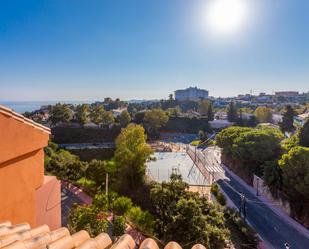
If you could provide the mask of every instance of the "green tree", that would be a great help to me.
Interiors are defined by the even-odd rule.
[[[198,102],[198,112],[203,116],[207,116],[209,107],[211,104],[211,102],[207,100],[202,100]]]
[[[212,103],[210,101],[210,104],[208,108],[207,115],[208,121],[213,121],[214,120],[214,116],[213,107]]]
[[[89,162],[86,172],[86,178],[95,182],[97,187],[106,185],[105,184],[106,170],[106,162],[104,161],[93,159],[93,160]]]
[[[300,128],[299,137],[299,143],[300,145],[305,147],[309,147],[309,119],[307,119],[305,123],[301,129]]]
[[[263,106],[261,106],[256,109],[254,113],[255,113],[255,115],[260,123],[268,123],[272,122],[272,110],[270,108]]]
[[[212,105],[211,101],[207,100],[201,100],[200,102],[199,100],[198,107],[198,112],[203,116],[207,116],[208,120],[210,121],[214,119],[214,117]]]
[[[87,104],[80,104],[82,105],[77,105],[76,108],[76,118],[79,123],[83,125],[88,122],[89,122],[89,105]]]
[[[225,242],[229,235],[229,233],[225,227],[223,213],[218,210],[205,199],[196,194],[188,191],[188,186],[179,175],[172,174],[171,177],[170,182],[157,183],[152,186],[150,195],[154,210],[155,215],[158,217],[157,223],[159,235],[163,237],[164,241],[169,241],[174,240],[183,245],[194,242],[196,243],[200,243],[210,248],[224,248]]]
[[[220,132],[216,137],[217,145],[222,148],[223,158],[228,161],[229,166],[234,169],[236,173],[238,173],[248,181],[252,181],[252,174],[263,175],[263,166],[265,162],[279,158],[282,152],[280,143],[283,138],[283,134],[277,129],[264,128],[260,129],[236,127],[230,127]]]
[[[59,103],[57,103],[57,104],[51,107],[50,115],[49,119],[53,125],[55,125],[61,122],[68,122],[72,120],[73,115],[71,110],[68,105]]]
[[[227,110],[227,115],[228,121],[232,122],[236,122],[238,119],[238,114],[237,107],[236,107],[234,102],[230,102]]]
[[[116,142],[115,161],[117,165],[118,169],[119,178],[119,182],[123,190],[130,189],[134,189],[142,184],[144,181],[145,172],[146,168],[145,163],[150,157],[153,152],[150,146],[146,142],[146,137],[144,133],[144,129],[141,125],[129,124],[126,128],[122,130],[119,136],[117,137]]]
[[[253,173],[261,176],[263,173],[263,164],[267,161],[272,160],[279,157],[281,153],[281,149],[280,142],[283,138],[282,134],[276,131],[271,129],[267,130],[259,129],[252,129],[252,130],[240,134],[234,141],[232,148],[232,156],[234,160],[238,161],[242,168],[243,168],[251,177]]]
[[[106,126],[107,126],[115,122],[115,120],[112,112],[110,111],[105,111],[102,116],[102,124]]]
[[[80,161],[78,156],[72,154],[68,151],[64,150],[60,149],[62,150],[54,151],[49,157],[46,153],[45,162],[45,168],[47,172],[52,174],[55,175],[61,179],[73,180],[77,180],[83,176],[83,173],[81,169],[85,163]]]
[[[282,122],[279,123],[280,128],[282,132],[292,132],[294,129],[294,124],[293,126],[294,120],[295,112],[291,105],[287,105],[284,113],[282,118]]]
[[[235,139],[242,133],[249,131],[251,131],[251,128],[241,127],[234,126],[224,129],[216,135],[216,144],[223,149],[223,151],[224,155],[229,156],[233,155],[232,154],[232,146],[234,142]]]
[[[121,127],[123,127],[123,128],[127,126],[131,121],[131,117],[128,111],[127,110],[123,110],[125,111],[122,111],[119,117],[119,119]]]
[[[296,217],[303,221],[303,218],[308,216],[309,200],[309,148],[297,146],[289,151],[288,153],[283,155],[281,160],[279,160],[279,165],[282,170],[282,177],[284,192],[288,195],[290,202],[291,209],[291,213],[292,217]]]
[[[297,146],[289,151],[288,153],[283,155],[281,160],[279,160],[279,166],[281,167],[283,174],[283,183],[285,188],[285,192],[292,198],[300,198],[297,200],[309,200],[309,148]]]
[[[180,116],[181,112],[180,108],[181,107],[177,106],[173,108],[169,108],[166,110],[169,116],[172,117],[170,116],[176,117]]]
[[[282,182],[282,169],[279,167],[277,159],[272,161],[268,161],[264,163],[263,168],[264,168],[263,177],[265,183],[269,188],[270,191],[275,198],[277,198],[279,193],[278,191],[282,190],[283,183]]]
[[[157,134],[159,129],[167,123],[169,119],[168,115],[161,109],[153,109],[146,112],[143,120],[144,122],[145,127],[149,133],[150,134]]]
[[[92,107],[90,113],[90,118],[92,122],[98,125],[99,124],[103,122],[103,116],[105,112],[104,107],[101,105],[96,105]]]
[[[298,146],[299,144],[299,138],[298,134],[295,134],[285,139],[281,142],[282,148],[286,151],[288,151],[294,147]]]

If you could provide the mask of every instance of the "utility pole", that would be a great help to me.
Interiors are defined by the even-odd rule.
[[[259,196],[259,178],[257,178],[257,189],[256,196]]]
[[[105,183],[106,187],[106,195],[108,198],[108,173],[106,173],[106,185]]]
[[[239,212],[241,216],[242,214],[243,200],[244,197],[242,193],[242,192],[239,193],[240,197],[240,201]]]
[[[247,206],[246,197],[244,197],[243,210],[243,214],[244,220],[246,220],[247,212]]]
[[[246,199],[243,193],[242,192],[238,193],[240,194],[240,201],[241,201],[239,209],[240,215],[241,217],[243,214],[244,219],[246,219]]]

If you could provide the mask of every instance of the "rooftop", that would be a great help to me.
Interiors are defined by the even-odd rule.
[[[29,119],[18,113],[4,106],[0,105],[0,113],[4,115],[12,118],[18,121],[23,123],[41,131],[43,131],[49,134],[51,133],[50,129],[49,128],[42,125],[33,121],[34,120]]]
[[[105,233],[100,234],[94,238],[91,238],[87,232],[83,230],[73,234],[70,234],[68,229],[63,227],[53,231],[51,231],[47,225],[40,226],[32,229],[29,224],[25,223],[14,225],[12,225],[10,221],[0,222],[0,248],[3,249],[103,249],[107,248],[118,249],[132,249],[137,247],[133,239],[130,235],[126,234],[122,236],[113,243],[109,235]],[[139,247],[139,249],[160,249],[155,240],[148,238],[143,241]],[[163,249],[181,249],[180,245],[175,242],[169,242]],[[203,245],[197,244],[192,247],[192,249],[206,249]]]

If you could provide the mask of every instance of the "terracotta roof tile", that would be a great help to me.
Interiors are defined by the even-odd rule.
[[[135,243],[133,239],[130,235],[126,234],[122,236],[116,241],[116,243],[112,245],[111,249],[131,249],[135,248]]]
[[[170,242],[163,248],[166,249],[182,249],[180,245],[176,242],[172,242],[174,241]]]
[[[0,221],[0,227],[7,226],[11,226],[11,222],[9,221]]]
[[[159,249],[159,247],[156,242],[152,239],[150,238],[148,238],[144,240],[141,244],[139,248],[140,249]]]
[[[71,236],[73,240],[74,244],[74,246],[75,248],[79,246],[85,242],[85,241],[90,239],[90,237],[88,233],[89,232],[87,232],[83,230],[80,231],[76,233]]]
[[[195,245],[190,249],[207,249],[201,244],[197,244]]]
[[[31,229],[28,223],[13,225],[8,221],[4,222],[0,222],[0,231],[2,232],[0,236],[0,248],[3,249],[108,249],[106,248],[115,249],[132,249],[136,248],[136,244],[132,237],[128,234],[121,236],[113,245],[111,239],[107,233],[103,233],[94,238],[90,238],[89,234],[83,230],[80,231],[71,235],[70,234],[67,228],[61,228],[54,231],[50,231],[48,226],[46,225],[41,226]],[[139,249],[160,249],[154,239],[147,238],[140,245]],[[163,249],[182,249],[178,243],[174,242],[169,242]],[[206,249],[203,245],[197,244],[192,247],[192,249]]]

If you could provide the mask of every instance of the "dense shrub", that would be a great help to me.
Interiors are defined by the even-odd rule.
[[[240,248],[258,248],[259,240],[259,239],[255,231],[240,217],[239,213],[235,210],[230,208],[226,208],[224,212],[224,216],[226,221],[226,224],[232,232],[232,236],[231,238],[233,243],[240,246]]]
[[[225,206],[226,204],[226,199],[222,192],[221,191],[218,185],[219,184],[214,183],[211,187],[211,192],[215,197],[219,204],[222,204],[220,205]]]
[[[93,180],[87,179],[86,177],[82,177],[76,181],[75,182],[74,184],[82,188],[85,192],[91,196],[95,195],[97,189],[96,184]]]
[[[153,215],[147,211],[143,211],[140,207],[134,206],[128,211],[127,215],[128,219],[141,231],[142,231],[147,234],[151,235],[155,235],[154,224],[155,226],[155,219]]]
[[[109,202],[108,198],[105,194],[99,193],[98,193],[94,196],[92,204],[96,207],[101,209],[104,210],[108,210],[109,208]]]
[[[124,234],[126,226],[126,221],[124,217],[122,216],[115,216],[113,220],[113,235],[116,236],[120,236]]]
[[[72,233],[77,232],[81,230],[85,230],[93,237],[103,232],[107,232],[108,226],[108,222],[105,218],[104,213],[94,206],[77,206],[71,210],[68,218],[69,222],[68,227],[69,229]]]
[[[125,197],[121,196],[123,197],[118,197],[113,203],[113,211],[118,215],[123,215],[128,212],[131,208],[133,204],[131,199],[127,197]]]

